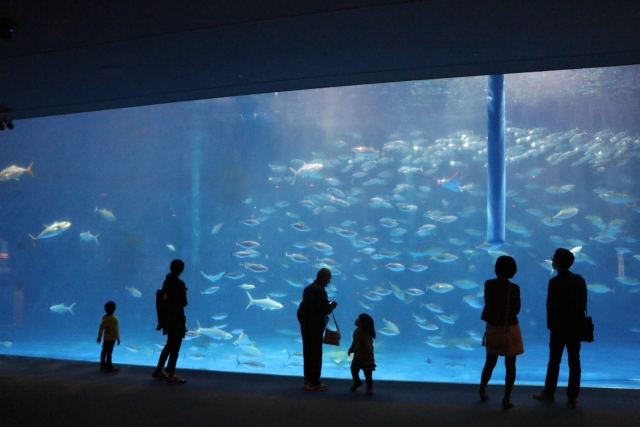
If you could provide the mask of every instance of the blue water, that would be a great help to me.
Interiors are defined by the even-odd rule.
[[[495,258],[504,253],[515,257],[519,270],[513,281],[521,286],[522,310],[519,316],[527,352],[518,358],[518,384],[542,384],[546,370],[548,333],[545,326],[546,286],[552,274],[546,263],[557,246],[576,250],[577,261],[572,270],[583,275],[590,286],[588,307],[596,325],[596,342],[582,345],[584,386],[638,388],[639,297],[638,200],[637,170],[640,146],[638,66],[512,75],[505,76],[507,131],[507,243],[491,252],[482,247],[486,237],[486,77],[334,88],[200,101],[18,121],[14,130],[0,133],[0,171],[13,165],[33,171],[0,183],[0,353],[96,361],[101,348],[95,341],[105,301],[116,301],[123,343],[114,350],[114,362],[154,366],[164,339],[155,329],[154,295],[175,257],[186,261],[183,277],[189,289],[188,329],[217,326],[233,335],[231,340],[217,340],[202,334],[183,343],[178,368],[302,375],[298,326],[295,314],[303,288],[323,265],[334,270],[329,293],[340,304],[335,312],[343,337],[340,348],[325,346],[323,377],[349,378],[347,351],[355,319],[361,311],[371,314],[380,333],[374,343],[378,379],[478,383],[485,353],[477,338],[481,333],[482,283],[493,276]],[[48,225],[66,220],[72,224],[56,236],[32,240]],[[271,298],[283,307],[267,311],[249,304],[248,291],[254,299]],[[243,240],[257,242],[255,257],[239,258]],[[316,172],[293,174],[305,164],[315,164]],[[504,371],[499,365],[493,379],[501,383]],[[56,312],[50,308],[60,304],[73,309]],[[217,282],[206,279],[223,273]]]

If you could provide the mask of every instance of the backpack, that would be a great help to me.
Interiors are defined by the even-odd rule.
[[[158,324],[164,328],[171,326],[175,319],[176,315],[174,307],[169,297],[169,294],[161,289],[156,290],[156,310],[157,314]]]

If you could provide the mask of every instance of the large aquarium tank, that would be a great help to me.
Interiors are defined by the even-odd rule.
[[[304,288],[324,266],[334,273],[328,296],[340,304],[334,312],[343,337],[340,347],[324,346],[323,378],[350,378],[348,351],[356,317],[364,311],[373,317],[378,335],[374,342],[378,380],[478,383],[484,361],[482,309],[484,281],[494,277],[495,258],[506,253],[517,259],[518,272],[513,281],[521,286],[522,308],[519,316],[526,352],[518,358],[517,384],[543,384],[548,356],[545,302],[553,251],[563,246],[577,255],[572,271],[584,276],[588,285],[588,309],[596,326],[594,343],[582,344],[583,386],[640,387],[640,187],[640,66],[617,67],[506,75],[506,240],[501,246],[487,245],[487,76],[342,87],[253,95],[23,120],[0,134],[0,354],[98,361],[101,348],[96,340],[105,302],[114,300],[123,343],[114,349],[113,363],[155,366],[165,339],[156,328],[155,298],[173,259],[181,258],[187,266],[182,276],[188,286],[187,336],[182,346],[178,369],[302,376],[302,346],[296,312]],[[493,380],[502,383],[504,368],[498,365]],[[568,368],[564,357],[560,381],[566,381]],[[616,364],[606,362],[615,353]]]

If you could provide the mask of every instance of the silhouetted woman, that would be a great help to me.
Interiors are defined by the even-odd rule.
[[[520,311],[521,306],[519,286],[509,281],[517,273],[517,266],[515,260],[509,256],[500,256],[496,261],[495,267],[496,279],[486,280],[484,287],[485,306],[480,319],[487,322],[485,335],[487,356],[482,373],[479,394],[482,402],[488,401],[489,397],[485,390],[499,356],[504,356],[506,372],[505,379],[505,393],[501,404],[505,410],[515,407],[510,401],[510,396],[516,377],[516,356],[524,352],[521,332],[518,322],[517,315]],[[504,332],[510,336],[510,342],[505,345],[499,338]]]

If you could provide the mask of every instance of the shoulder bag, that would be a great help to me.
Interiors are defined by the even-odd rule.
[[[333,319],[336,327],[336,331],[331,330],[327,328],[326,330],[325,328],[325,333],[323,341],[324,344],[334,345],[335,346],[339,346],[340,344],[341,334],[335,318],[335,316],[332,312]]]
[[[585,310],[586,314],[582,321],[580,331],[580,342],[588,342],[590,343],[594,341],[594,336],[593,334],[594,330],[594,326],[592,321],[592,317],[588,316],[588,310]]]

